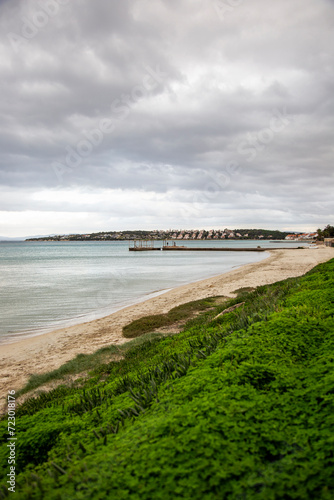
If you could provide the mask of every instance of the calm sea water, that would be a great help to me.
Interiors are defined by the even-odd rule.
[[[17,242],[13,243],[1,242],[0,247],[0,342],[10,342],[24,336],[34,335],[65,326],[98,318],[172,288],[222,273],[244,264],[259,261],[266,257],[268,253],[226,252],[129,252],[127,242]],[[257,246],[259,242],[218,241],[192,242],[183,243],[189,246]],[[261,241],[261,246],[270,248],[276,245]]]

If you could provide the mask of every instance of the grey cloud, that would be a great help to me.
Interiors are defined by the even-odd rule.
[[[0,182],[3,187],[33,190],[75,188],[140,190],[145,192],[189,194],[189,205],[198,199],[213,206],[223,197],[225,209],[251,211],[269,202],[283,213],[296,214],[297,223],[301,212],[309,214],[308,201],[314,213],[324,218],[324,208],[318,205],[319,197],[326,200],[329,217],[334,213],[330,200],[333,187],[333,156],[332,139],[334,100],[333,95],[333,3],[325,0],[268,3],[263,0],[241,3],[221,19],[213,1],[163,0],[157,2],[85,0],[62,1],[52,0],[57,13],[44,15],[45,23],[31,38],[24,37],[26,23],[38,24],[37,13],[43,10],[39,1],[0,2],[0,68],[2,73],[0,112]],[[32,201],[24,196],[17,202],[2,201],[3,210],[8,206],[29,210]],[[102,139],[95,144],[91,136],[108,119],[113,131],[102,133]],[[272,126],[276,110],[290,117],[284,127]],[[15,33],[24,39],[18,51],[13,49],[9,33]],[[91,140],[89,155],[81,154],[83,141]],[[76,165],[68,161],[69,150],[79,157]],[[264,201],[253,196],[258,190]],[[237,165],[237,173],[231,170],[230,165]],[[70,203],[73,211],[81,208]]]

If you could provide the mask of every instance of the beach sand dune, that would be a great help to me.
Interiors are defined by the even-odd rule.
[[[143,302],[125,308],[104,318],[92,321],[29,338],[10,344],[0,345],[0,393],[1,399],[6,395],[8,390],[19,389],[28,381],[30,375],[43,373],[57,368],[80,353],[86,354],[91,353],[104,346],[112,344],[118,345],[127,341],[122,335],[122,327],[136,319],[146,315],[165,313],[175,306],[191,301],[207,297],[220,295],[233,297],[235,290],[245,287],[255,287],[302,275],[318,264],[334,257],[334,248],[321,246],[313,249],[292,249],[270,250],[270,256],[260,262],[246,265],[221,275],[177,288]]]

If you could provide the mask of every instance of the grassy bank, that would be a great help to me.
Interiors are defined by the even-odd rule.
[[[225,304],[214,306],[189,323],[180,334],[146,341],[126,349],[121,360],[109,362],[96,358],[96,365],[90,376],[77,387],[60,386],[49,393],[27,401],[17,409],[16,475],[16,498],[39,499],[170,499],[181,498],[204,499],[332,499],[334,495],[334,410],[334,260],[319,266],[303,277],[259,288]],[[4,479],[8,473],[7,420],[0,424],[1,445],[0,449],[1,473]],[[0,499],[9,495],[5,478],[0,491]],[[220,314],[243,300],[243,306]]]

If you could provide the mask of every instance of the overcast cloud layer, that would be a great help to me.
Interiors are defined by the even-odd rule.
[[[330,0],[250,0],[39,0],[0,0],[0,65],[1,73],[0,130],[0,235],[7,236],[131,229],[229,227],[253,227],[312,230],[334,222],[333,120],[334,106],[334,2]]]

